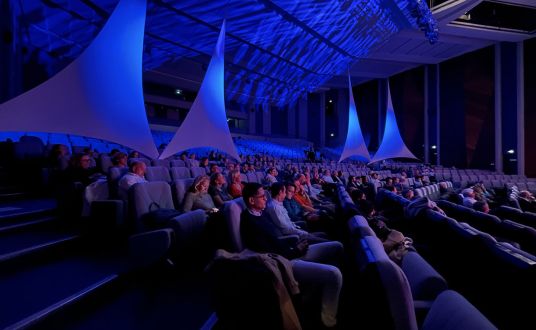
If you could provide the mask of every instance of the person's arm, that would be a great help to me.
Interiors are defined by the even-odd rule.
[[[195,196],[194,193],[190,192],[189,191],[186,195],[184,200],[182,210],[183,208],[183,212],[188,212],[192,210],[194,200]]]

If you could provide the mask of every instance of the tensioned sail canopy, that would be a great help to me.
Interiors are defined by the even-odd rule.
[[[159,158],[164,159],[180,151],[192,148],[203,147],[209,147],[216,148],[225,152],[237,160],[239,159],[227,122],[224,95],[224,60],[225,38],[225,21],[224,21],[220,32],[214,52],[198,94],[190,110],[185,119],[168,145],[162,153]]]
[[[371,163],[387,159],[396,158],[410,158],[417,159],[406,146],[400,134],[397,124],[391,97],[390,89],[388,84],[388,104],[386,114],[386,121],[382,141],[378,150],[371,161]]]
[[[356,107],[353,95],[350,75],[348,75],[349,103],[349,115],[347,135],[345,145],[343,151],[339,160],[339,163],[345,159],[351,156],[356,156],[365,161],[370,161],[370,156],[363,137],[356,110]]]
[[[146,0],[121,0],[107,22],[93,42],[80,56],[63,70],[47,81],[33,89],[5,103],[0,106],[0,131],[31,131],[81,135],[106,140],[126,146],[153,158],[157,157],[158,153],[149,128],[145,111],[142,86],[142,57],[146,11]]]

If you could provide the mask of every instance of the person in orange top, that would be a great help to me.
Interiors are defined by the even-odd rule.
[[[228,189],[229,190],[229,194],[234,198],[241,197],[242,195],[242,190],[244,186],[241,181],[240,171],[238,170],[234,170],[230,172],[230,182],[231,182]]]

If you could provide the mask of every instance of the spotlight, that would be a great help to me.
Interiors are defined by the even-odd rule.
[[[333,102],[331,98],[329,101],[329,103],[332,103]]]
[[[506,152],[509,154],[513,154],[516,152],[512,149],[511,149]]]
[[[183,91],[180,89],[176,89],[175,92],[176,95],[182,95]]]
[[[432,145],[431,148],[432,149],[437,149],[437,146],[436,145]]]
[[[330,137],[334,137],[334,133],[332,133],[331,132]]]

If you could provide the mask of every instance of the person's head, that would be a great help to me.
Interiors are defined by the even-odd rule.
[[[385,189],[392,192],[396,194],[397,192],[397,190],[395,186],[391,185],[387,185],[383,188]]]
[[[221,171],[220,167],[216,164],[212,164],[210,167],[210,173],[217,173],[221,172]]]
[[[129,157],[130,158],[139,158],[139,152],[135,151],[131,151],[133,152],[130,152]]]
[[[405,189],[407,190],[403,190],[402,195],[404,197],[409,200],[412,200],[413,199],[415,195],[414,196],[414,191],[411,189]]]
[[[271,167],[267,170],[267,174],[269,174],[275,177],[278,175],[277,171],[275,167]]]
[[[181,152],[180,159],[184,161],[185,160],[187,159],[187,153],[183,152],[182,154]]]
[[[286,196],[286,189],[284,184],[279,182],[276,182],[272,184],[270,189],[271,191],[271,195],[273,199],[278,201],[282,203]]]
[[[235,184],[237,183],[241,183],[241,179],[240,172],[239,170],[234,170],[230,172],[231,183]]]
[[[293,199],[294,195],[296,191],[296,187],[293,183],[289,182],[286,185],[286,198],[290,200]]]
[[[113,157],[116,153],[120,152],[120,150],[115,148],[110,151],[110,156]]]
[[[526,190],[523,190],[518,193],[519,198],[520,197],[526,199],[531,199],[532,197],[532,193]]]
[[[121,152],[116,152],[118,153],[115,153],[111,160],[112,160],[113,165],[122,167],[126,167],[127,165],[128,157],[125,153]]]
[[[209,159],[206,157],[202,157],[204,158],[201,158],[200,162],[200,166],[204,167],[208,166],[209,162]]]
[[[249,209],[257,211],[261,211],[265,209],[266,205],[266,196],[263,188],[261,184],[257,183],[246,183],[242,191],[242,196],[244,201],[246,205]]]
[[[203,194],[207,192],[208,190],[209,185],[210,181],[209,177],[205,175],[202,175],[195,178],[193,183],[189,190],[190,192]]]
[[[392,186],[393,184],[393,179],[391,177],[387,177],[389,178],[386,178],[385,182],[386,186]]]
[[[77,155],[76,159],[78,160],[78,164],[77,167],[79,167],[83,169],[87,169],[90,167],[91,163],[90,156],[86,154],[80,154],[82,155]]]
[[[327,170],[324,170],[323,175],[326,176],[331,176],[331,171],[329,169],[325,169]]]
[[[366,200],[366,196],[364,192],[362,190],[356,189],[351,192],[351,197],[354,203],[354,204],[358,204],[360,200]]]
[[[478,201],[473,204],[473,209],[477,211],[479,211],[485,213],[489,213],[490,209],[488,204],[484,201]]]
[[[139,176],[144,177],[146,170],[146,165],[144,162],[140,161],[133,161],[130,165],[129,169],[131,170],[129,171]]]
[[[197,154],[194,153],[190,154],[189,158],[193,160],[195,160],[196,156],[196,155]]]
[[[226,180],[224,175],[222,173],[216,172],[212,174],[210,178],[210,183],[212,186],[221,187],[226,184]]]
[[[250,165],[249,163],[248,170],[254,172],[255,170],[255,166],[252,162]]]
[[[374,206],[371,202],[367,200],[362,199],[358,201],[358,206],[360,211],[363,215],[364,217],[369,218],[375,215],[375,211]]]
[[[442,181],[443,182],[439,182],[439,189],[440,193],[444,193],[448,191],[448,187],[446,182]]]
[[[228,162],[226,165],[226,169],[230,172],[234,170],[235,168],[235,164],[231,162]]]
[[[475,196],[474,190],[471,188],[467,188],[463,190],[462,191],[462,195],[467,198],[474,198]]]

